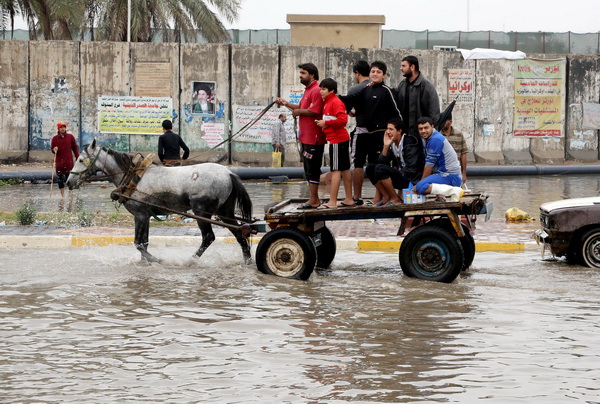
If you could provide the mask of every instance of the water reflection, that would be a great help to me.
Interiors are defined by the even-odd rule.
[[[25,256],[0,249],[0,319],[3,380],[0,389],[4,402],[43,401],[79,402],[152,401],[181,402],[435,402],[473,402],[477,401],[537,403],[558,402],[595,402],[599,395],[597,335],[600,330],[600,273],[596,270],[540,260],[537,254],[478,253],[472,269],[451,285],[425,282],[403,277],[391,262],[397,263],[397,254],[339,252],[330,271],[313,275],[308,282],[292,282],[258,273],[253,267],[240,266],[236,246],[221,244],[198,260],[192,258],[194,247],[158,249],[164,265],[140,265],[138,254],[128,246],[27,251]]]
[[[539,207],[542,203],[554,200],[578,197],[597,196],[600,192],[600,177],[592,175],[569,175],[571,176],[505,177],[482,178],[475,177],[467,182],[473,191],[485,191],[494,203],[494,213],[492,217],[503,218],[506,210],[512,207],[516,207],[529,213],[534,217],[538,217]],[[277,184],[269,182],[258,182],[244,182],[254,204],[254,216],[261,216],[264,212],[262,207],[273,202],[293,198],[308,198],[309,193],[305,181],[293,181]],[[27,184],[23,185],[0,187],[0,197],[3,201],[3,210],[18,210],[25,201],[31,201],[40,211],[55,212],[61,205],[59,197],[50,198],[48,185]],[[92,183],[78,190],[67,192],[65,198],[73,210],[115,212],[116,206],[110,198],[110,193],[113,187],[106,184]],[[364,195],[374,195],[374,189],[367,180]],[[329,194],[325,186],[321,192],[323,198]]]

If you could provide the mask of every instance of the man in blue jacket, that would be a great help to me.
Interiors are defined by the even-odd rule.
[[[460,187],[462,183],[461,170],[460,164],[456,153],[444,135],[434,129],[433,120],[429,117],[422,117],[417,120],[417,125],[420,136],[425,140],[425,164],[421,181],[416,184],[416,191],[420,194],[431,194],[448,197],[450,202],[455,202],[459,201],[465,191]]]

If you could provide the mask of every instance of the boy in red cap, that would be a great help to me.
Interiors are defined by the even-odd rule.
[[[58,131],[56,136],[51,139],[51,149],[55,156],[55,168],[58,185],[61,193],[61,197],[64,197],[64,185],[68,176],[74,165],[73,154],[76,160],[79,156],[79,150],[74,136],[66,132],[66,122],[58,122],[57,127]]]

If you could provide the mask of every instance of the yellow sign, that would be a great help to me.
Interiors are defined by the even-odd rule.
[[[565,80],[566,60],[540,60],[525,59],[515,61],[515,90],[514,97],[515,101],[514,112],[513,134],[517,136],[540,137],[562,137],[564,124],[565,88]]]
[[[140,97],[118,96],[100,96],[98,99],[98,131],[102,133],[127,134],[151,134],[162,135],[162,121],[166,119],[172,119],[172,99],[169,97]]]

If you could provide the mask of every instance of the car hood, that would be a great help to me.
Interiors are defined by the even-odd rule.
[[[588,197],[586,198],[581,198],[567,199],[550,202],[545,203],[540,206],[540,209],[544,211],[550,212],[557,209],[588,206],[600,205],[600,197]]]

